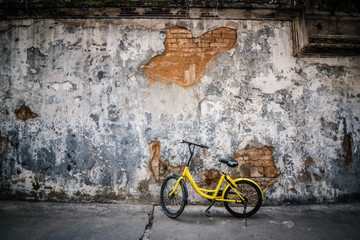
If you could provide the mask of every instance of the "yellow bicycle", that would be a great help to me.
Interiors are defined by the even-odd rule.
[[[198,194],[203,197],[211,200],[211,204],[205,211],[206,215],[210,217],[210,209],[216,201],[220,201],[224,203],[225,209],[236,217],[249,217],[254,214],[259,210],[263,199],[263,193],[259,185],[250,179],[242,178],[238,178],[234,180],[227,174],[223,173],[218,183],[216,188],[211,190],[207,189],[199,188],[195,182],[188,168],[194,154],[195,147],[205,148],[207,149],[210,147],[203,145],[183,140],[181,143],[187,144],[190,152],[190,157],[181,176],[175,174],[167,177],[162,184],[160,195],[160,201],[163,211],[168,217],[175,218],[182,213],[187,203],[188,193],[186,185],[186,179],[188,179],[190,183]],[[220,158],[219,161],[232,168],[237,166],[238,162],[233,159],[228,159]],[[221,187],[225,180],[226,185],[222,190]]]

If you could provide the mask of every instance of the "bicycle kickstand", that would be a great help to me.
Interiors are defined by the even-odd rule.
[[[215,201],[215,199],[213,199],[209,207],[205,210],[206,216],[211,217],[210,208],[214,205]]]
[[[247,204],[248,203],[247,199],[245,199],[244,204],[244,208],[243,213],[245,216],[245,226],[247,229],[247,216],[246,212]]]

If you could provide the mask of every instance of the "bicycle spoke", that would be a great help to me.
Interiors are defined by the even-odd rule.
[[[166,178],[161,188],[161,193],[160,202],[162,206],[162,208],[166,215],[173,218],[176,217],[181,214],[185,206],[186,200],[186,193],[185,195],[186,188],[185,184],[181,181],[178,183],[179,176],[173,175]],[[178,186],[174,190],[175,185],[178,184]],[[169,194],[172,193],[171,197]]]

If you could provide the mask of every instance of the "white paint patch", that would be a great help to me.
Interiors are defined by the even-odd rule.
[[[273,224],[280,225],[281,225],[288,228],[293,228],[295,226],[294,222],[290,221],[284,221],[280,223],[281,222],[278,222],[270,220],[269,222]]]
[[[252,80],[252,82],[254,85],[254,87],[258,88],[264,93],[273,93],[279,90],[289,87],[292,84],[288,80],[284,78],[282,79],[277,79],[273,72],[272,72],[265,76],[256,77],[256,78]]]
[[[69,82],[65,82],[63,83],[55,83],[51,85],[52,88],[57,91],[68,91],[73,90],[73,85]]]
[[[290,221],[284,221],[281,223],[284,227],[285,226],[288,228],[293,228],[295,226],[294,222]]]

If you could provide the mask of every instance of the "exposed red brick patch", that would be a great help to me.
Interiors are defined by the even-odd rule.
[[[185,167],[186,166],[171,166],[167,164],[163,163],[163,162],[160,155],[160,145],[161,147],[160,141],[154,141],[149,143],[152,153],[152,157],[150,161],[150,170],[152,174],[152,176],[156,183],[161,184],[164,179],[169,175],[174,173],[178,174],[182,173]]]
[[[203,74],[207,64],[213,57],[219,53],[228,51],[234,47],[237,39],[236,30],[224,27],[207,32],[199,37],[193,37],[191,31],[181,27],[175,26],[165,29],[166,35],[166,39],[164,43],[165,49],[164,53],[151,59],[151,61],[143,68],[149,78],[155,80],[158,78],[165,79],[176,83],[183,86],[188,86],[196,83]]]
[[[37,114],[32,112],[30,108],[28,106],[24,105],[22,105],[22,106],[14,111],[15,114],[18,119],[24,121],[38,117],[37,116]]]
[[[233,158],[239,162],[239,164],[236,168],[233,173],[233,178],[242,177],[249,178],[253,180],[258,183],[263,190],[267,189],[278,179],[279,173],[275,164],[272,153],[272,148],[266,146],[259,148],[248,149],[242,150],[236,150]]]
[[[250,164],[248,163],[243,163],[240,167],[240,176],[245,176],[250,177]]]

